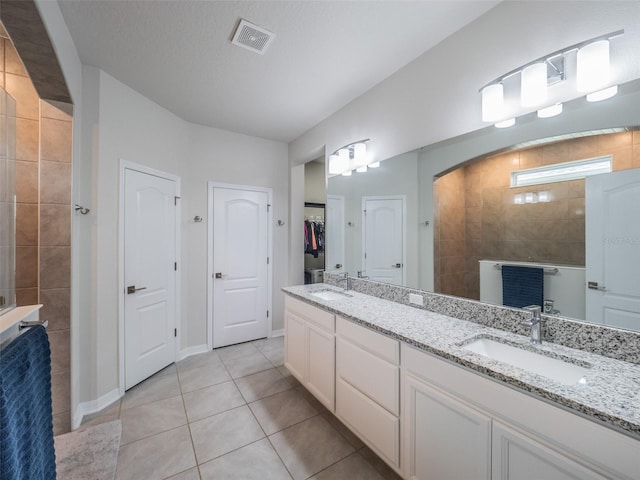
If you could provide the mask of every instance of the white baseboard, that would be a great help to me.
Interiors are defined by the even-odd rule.
[[[277,337],[284,336],[284,328],[276,330],[272,330],[271,334],[271,338]]]
[[[74,413],[72,420],[72,430],[77,429],[81,424],[84,416],[100,411],[121,398],[119,390],[117,388],[98,398],[98,399],[80,403]]]
[[[211,350],[207,344],[200,345],[188,347],[179,351],[177,361],[179,361],[191,356],[207,352]]]

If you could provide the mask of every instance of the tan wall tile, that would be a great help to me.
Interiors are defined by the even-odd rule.
[[[42,161],[40,164],[41,171],[40,176],[41,180],[40,195],[40,199],[41,203],[52,204],[71,204],[71,165],[63,163]]]
[[[62,330],[66,330],[70,328],[70,288],[55,288],[51,289],[43,288],[40,291],[40,302],[43,306],[40,312],[40,317],[49,322],[48,331]]]
[[[16,200],[20,203],[30,203],[37,204],[38,200],[38,186],[39,168],[37,162],[16,161]]]
[[[53,415],[70,411],[70,373],[69,371],[63,372],[52,374],[52,391]]]
[[[605,155],[611,153],[611,151],[621,147],[628,146],[632,145],[633,137],[632,132],[620,132],[622,133],[617,133],[597,136],[600,155]]]
[[[70,163],[72,151],[72,131],[71,122],[51,119],[46,118],[42,118],[41,123],[41,160]]]
[[[632,158],[632,167],[635,168],[640,168],[640,146],[638,145],[634,145],[633,149]]]
[[[33,120],[21,118],[16,118],[16,160],[22,160],[33,161],[37,162],[39,159],[39,126],[37,120]]]
[[[19,247],[16,247],[16,288],[23,288],[38,287],[38,250],[37,246],[23,246]]]
[[[71,121],[73,117],[61,109],[45,100],[41,100],[41,117],[65,121]]]
[[[38,206],[35,204],[22,204],[20,203],[16,205],[16,237],[15,241],[17,246],[37,246],[38,242]]]
[[[38,290],[35,286],[31,288],[16,288],[16,300],[17,306],[34,305],[38,303]]]
[[[53,430],[54,436],[62,435],[71,431],[71,416],[70,411],[68,412],[61,413],[53,416]]]
[[[597,136],[589,136],[587,137],[583,137],[567,141],[568,151],[568,156],[572,159],[576,160],[597,157],[598,155],[599,144]]]
[[[16,101],[16,117],[25,118],[35,120],[39,120],[39,97],[29,78],[7,73],[5,75],[5,89]]]
[[[22,76],[28,77],[28,73],[13,44],[11,41],[5,41],[5,72]]]
[[[632,133],[632,143],[635,145],[639,145],[640,143],[640,130],[634,130]]]
[[[71,211],[69,205],[40,204],[40,246],[69,246],[71,241]]]
[[[40,247],[40,286],[42,289],[51,288],[70,288],[70,277],[71,273],[70,266],[70,247]]]
[[[58,330],[56,331],[48,331],[48,335],[50,343],[51,355],[51,368],[52,374],[70,371],[70,330]]]
[[[630,145],[621,147],[611,150],[611,154],[613,158],[613,170],[616,171],[624,170],[632,168],[633,162],[633,147]]]

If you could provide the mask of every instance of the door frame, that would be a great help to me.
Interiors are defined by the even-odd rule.
[[[126,170],[131,170],[169,180],[175,182],[176,190],[175,196],[180,200],[181,190],[181,177],[172,174],[120,158],[119,163],[119,186],[118,251],[118,330],[118,343],[119,351],[118,355],[119,389],[120,396],[124,396],[125,390],[125,340],[124,336],[125,328],[125,314],[124,303],[125,299],[124,256],[125,241],[124,222],[125,200],[125,178]],[[175,327],[177,331],[174,348],[174,362],[177,357],[181,334],[181,310],[181,241],[181,208],[179,203],[175,210],[176,220],[175,236],[175,257],[178,264],[178,269],[175,281]]]
[[[361,261],[362,269],[366,272],[365,265],[366,267],[365,254],[366,229],[365,206],[367,200],[402,200],[402,233],[403,237],[402,244],[402,286],[406,286],[407,268],[407,247],[406,243],[407,235],[407,195],[375,195],[373,196],[362,196],[361,213]]]
[[[272,236],[273,234],[272,223],[273,212],[271,207],[273,206],[272,197],[273,197],[272,188],[246,185],[231,184],[209,181],[207,184],[208,206],[207,219],[208,224],[207,227],[207,345],[209,350],[213,349],[213,278],[214,272],[213,263],[213,240],[214,236],[213,227],[214,197],[214,189],[221,188],[267,193],[267,254],[270,261],[267,267],[267,307],[270,314],[267,319],[267,339],[272,336],[273,315],[272,300],[273,270],[273,247]]]
[[[340,238],[337,240],[340,244],[340,249],[342,253],[341,258],[342,268],[338,271],[348,271],[346,263],[346,254],[345,250],[346,246],[345,238],[346,234],[345,229],[345,195],[339,195],[327,194],[327,206],[329,203],[329,199],[334,199],[340,201],[340,206],[342,221]],[[325,271],[337,271],[334,267],[335,265],[330,268],[327,267],[327,253],[332,246],[330,243],[325,248]],[[325,234],[325,243],[328,239],[326,233]],[[325,215],[325,227],[326,225],[326,213]]]

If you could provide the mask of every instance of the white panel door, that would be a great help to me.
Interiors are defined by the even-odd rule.
[[[640,168],[587,177],[585,190],[586,214],[586,310],[587,320],[612,326],[637,330],[640,326]]]
[[[405,240],[405,226],[404,221],[405,201],[403,197],[363,197],[363,260],[364,270],[363,274],[374,280],[390,284],[403,285],[405,273],[404,262]]]
[[[268,293],[268,193],[264,191],[213,187],[213,344],[215,348],[267,337]]]
[[[327,199],[325,217],[326,242],[325,255],[326,260],[325,267],[326,271],[343,272],[345,263],[344,253],[345,247],[344,204],[344,197],[336,195],[327,195]]]
[[[126,168],[124,174],[124,277],[125,283],[124,304],[125,389],[130,388],[175,361],[176,343],[176,248],[177,208],[174,201],[178,190],[176,181]]]

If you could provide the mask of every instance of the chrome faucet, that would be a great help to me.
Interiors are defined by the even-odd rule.
[[[348,272],[344,272],[343,274],[342,272],[342,278],[341,280],[345,282],[344,290],[347,291],[351,289],[351,282]]]
[[[523,310],[529,311],[532,315],[530,320],[525,320],[521,322],[521,325],[527,326],[531,328],[531,342],[535,344],[542,344],[542,338],[541,325],[542,321],[541,314],[541,307],[538,305],[523,306]]]

